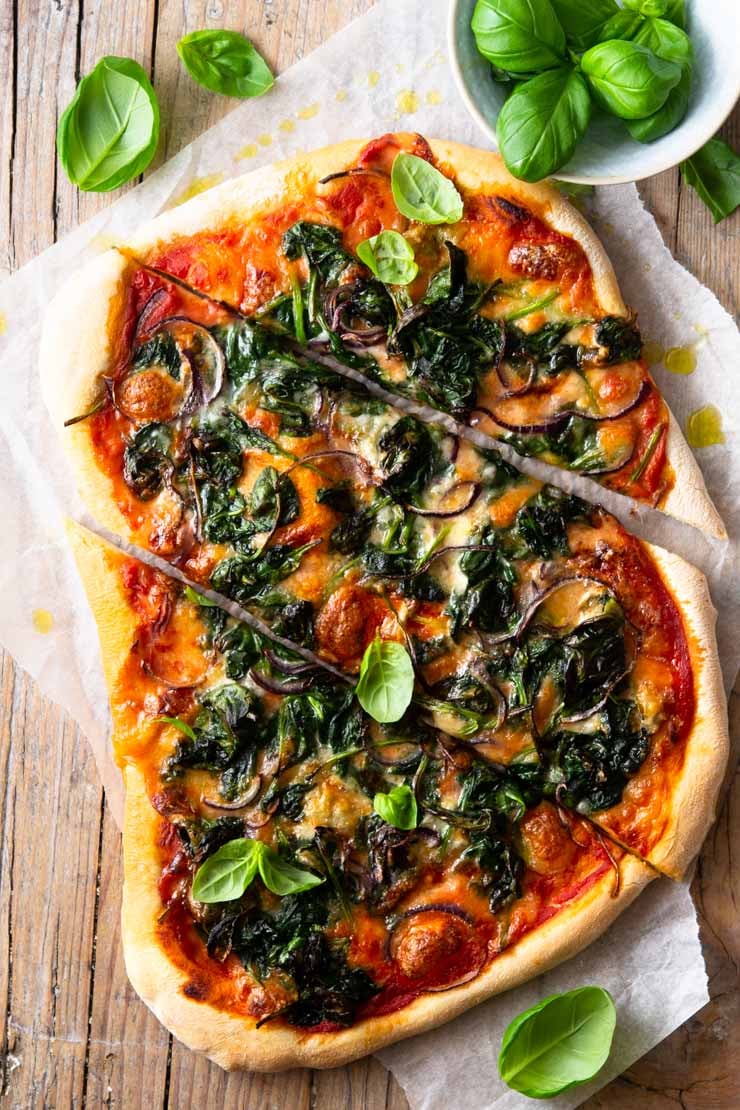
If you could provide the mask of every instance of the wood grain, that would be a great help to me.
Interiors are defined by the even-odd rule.
[[[87,743],[67,717],[44,699],[8,656],[0,656],[0,1075],[0,1104],[9,1108],[120,1108],[124,1110],[181,1110],[187,1106],[293,1110],[405,1110],[404,1092],[374,1058],[331,1072],[300,1071],[280,1076],[229,1076],[178,1046],[138,1000],[126,980],[119,940],[121,872],[119,834],[106,809]],[[58,170],[53,151],[56,122],[79,78],[104,53],[135,56],[152,74],[161,102],[164,133],[156,164],[169,157],[232,108],[230,100],[201,93],[178,64],[174,43],[186,32],[203,26],[239,28],[253,38],[276,70],[283,70],[369,6],[369,0],[251,0],[52,0],[6,0],[0,7],[0,243],[0,274],[11,272],[118,195],[79,194]],[[737,912],[740,890],[732,853],[740,830],[740,785],[734,774],[719,821],[703,850],[692,889],[698,906],[713,1000],[704,1010],[588,1103],[592,1110],[669,1110],[714,1110],[740,1104],[740,1058],[728,1049],[740,1037],[740,926]],[[698,198],[681,184],[677,171],[670,171],[639,186],[671,249],[736,314],[740,306],[739,215],[715,229]],[[740,139],[740,111],[723,130],[737,146]],[[740,697],[732,703],[732,721],[740,722]]]

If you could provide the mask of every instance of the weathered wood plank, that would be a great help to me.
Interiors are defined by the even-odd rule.
[[[73,1107],[80,1106],[84,1078],[90,972],[89,955],[92,948],[99,819],[102,791],[94,776],[93,757],[77,729],[49,704],[38,696],[30,679],[17,672],[10,701],[6,703],[12,740],[9,756],[4,828],[10,841],[3,871],[8,897],[7,942],[11,959],[2,1011],[7,1014],[7,1050],[6,1086],[10,1106],[27,1107],[48,1104]]]
[[[163,1105],[166,1086],[169,1040],[167,1031],[142,1003],[130,985],[126,976],[120,939],[120,915],[122,884],[121,835],[110,814],[106,809],[100,842],[99,903],[96,925],[94,978],[90,1006],[89,1040],[87,1050],[85,1104],[89,1107],[105,1106],[109,1110],[149,1110]]]

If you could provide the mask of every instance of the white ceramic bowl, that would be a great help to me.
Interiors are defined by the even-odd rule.
[[[731,111],[740,94],[740,0],[688,0],[689,20],[688,29],[695,53],[690,104],[686,117],[674,131],[651,144],[639,144],[630,137],[623,122],[602,112],[595,112],[586,134],[579,144],[573,157],[556,175],[558,179],[573,183],[608,184],[638,180],[658,173],[689,157],[715,134]],[[452,70],[467,108],[493,146],[497,148],[495,122],[506,95],[505,87],[492,79],[490,64],[478,53],[470,24],[476,0],[451,0],[448,27],[448,44]]]

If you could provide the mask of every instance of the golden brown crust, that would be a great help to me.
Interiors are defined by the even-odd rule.
[[[646,544],[661,573],[664,583],[683,617],[694,681],[696,705],[694,721],[686,743],[685,759],[678,777],[674,779],[668,803],[667,824],[661,839],[650,851],[649,860],[653,866],[671,877],[680,878],[696,855],[715,817],[715,809],[729,754],[729,736],[726,704],[715,635],[716,612],[712,604],[706,579],[702,573],[679,557],[655,545]]]
[[[273,1071],[302,1066],[324,1068],[342,1065],[399,1040],[433,1028],[486,999],[522,983],[576,954],[597,938],[634,899],[656,872],[630,856],[621,862],[621,890],[613,897],[614,875],[611,869],[574,902],[501,954],[475,981],[446,992],[423,995],[398,1012],[370,1019],[337,1033],[312,1033],[269,1025],[256,1030],[254,1019],[223,1011],[205,1002],[194,1001],[183,993],[189,975],[172,964],[158,936],[158,919],[163,911],[157,888],[161,865],[156,841],[159,819],[149,802],[140,773],[130,766],[126,771],[126,813],[124,827],[124,884],[122,934],[126,967],[133,986],[162,1023],[191,1049],[202,1052],[226,1069]]]
[[[115,713],[114,694],[117,688],[117,681],[129,657],[137,636],[138,621],[125,593],[120,570],[129,557],[75,522],[68,521],[66,527],[68,537],[98,631],[104,674],[111,701],[115,728]]]

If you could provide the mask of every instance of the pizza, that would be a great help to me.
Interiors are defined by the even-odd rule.
[[[683,875],[712,820],[729,744],[710,602],[704,578],[680,558],[636,538],[603,509],[525,474],[500,454],[499,440],[721,534],[699,473],[640,355],[640,339],[598,240],[553,189],[514,182],[494,155],[397,134],[327,149],[222,186],[155,220],[135,238],[90,263],[49,306],[42,344],[42,381],[47,404],[69,450],[83,497],[102,526],[159,559],[155,568],[73,526],[70,535],[99,629],[114,724],[113,743],[126,780],[124,946],[129,977],[143,998],[177,1036],[227,1067],[332,1066],[439,1023],[480,1000],[531,977],[590,943],[655,874]],[[357,693],[357,676],[374,645],[396,646],[412,671],[410,702],[391,719],[370,715]],[[399,164],[411,181],[399,192]]]

